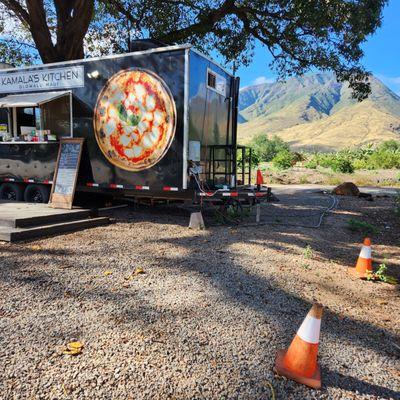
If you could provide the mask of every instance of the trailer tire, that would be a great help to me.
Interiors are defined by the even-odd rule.
[[[0,200],[17,201],[23,201],[24,197],[24,192],[23,187],[17,184],[13,183],[4,183],[0,185]]]
[[[37,203],[48,203],[49,199],[50,191],[48,187],[44,185],[30,184],[25,189],[24,195],[24,199],[26,202]]]
[[[243,207],[241,203],[236,199],[235,199],[229,198],[231,199],[224,200],[221,206],[220,207],[220,215],[222,216],[225,223],[232,223],[239,224],[243,219]]]

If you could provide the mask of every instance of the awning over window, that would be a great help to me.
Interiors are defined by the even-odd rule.
[[[67,91],[59,91],[57,92],[33,93],[28,94],[8,95],[0,99],[0,108],[9,107],[36,107],[71,93]]]

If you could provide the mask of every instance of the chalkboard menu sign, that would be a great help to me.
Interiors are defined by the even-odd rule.
[[[76,186],[84,138],[61,138],[56,168],[50,200],[50,205],[54,208],[64,208],[71,209]]]

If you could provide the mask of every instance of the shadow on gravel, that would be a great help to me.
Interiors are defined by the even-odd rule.
[[[152,206],[143,204],[136,205],[130,205],[128,209],[113,212],[108,214],[118,222],[125,223],[138,223],[142,222],[146,223],[167,224],[181,226],[188,226],[190,217],[190,211],[198,211],[198,206],[190,206],[184,207],[183,205],[175,204],[157,204]]]
[[[25,256],[37,254],[43,255],[54,256],[63,256],[74,255],[76,252],[66,249],[55,249],[43,248],[39,246],[38,248],[25,247],[31,242],[39,240],[37,238],[26,242],[15,244],[9,245],[5,250],[10,253],[14,253],[16,256],[21,255]],[[0,247],[0,251],[2,250]]]
[[[377,198],[372,203],[363,199],[339,196],[339,205],[334,211],[324,217],[321,228],[304,227],[300,225],[307,219],[303,216],[310,214],[314,224],[320,219],[314,215],[318,208],[327,206],[330,200],[327,196],[319,198],[320,205],[312,203],[318,198],[316,191],[305,191],[299,189],[290,194],[284,194],[280,203],[265,203],[263,211],[270,214],[264,217],[264,224],[256,226],[253,215],[245,220],[242,224],[222,227],[222,229],[237,229],[247,235],[250,230],[258,233],[244,239],[250,243],[268,239],[267,246],[280,251],[292,251],[291,246],[295,245],[305,248],[308,244],[321,257],[348,266],[353,266],[357,260],[364,237],[368,234],[361,232],[353,232],[348,229],[348,220],[352,218],[371,223],[378,228],[379,232],[371,234],[373,255],[376,261],[376,265],[384,260],[386,255],[377,253],[374,249],[375,244],[394,246],[400,246],[400,219],[394,218],[394,203],[392,198]],[[117,221],[128,223],[146,222],[184,226],[188,226],[191,211],[198,210],[197,206],[169,205],[160,205],[152,206],[138,205],[128,211],[121,211],[113,214]],[[203,215],[207,227],[211,230],[219,230],[213,206],[203,209]],[[388,264],[388,273],[400,278],[400,261]],[[247,222],[254,226],[246,228]]]
[[[336,387],[344,390],[351,391],[358,391],[360,395],[378,396],[380,397],[385,396],[384,399],[394,399],[399,398],[399,392],[389,389],[385,387],[366,382],[350,376],[341,374],[334,371],[327,370],[322,367],[322,372],[323,376],[329,376],[329,384],[323,386]]]
[[[231,229],[227,227],[211,228],[204,236],[193,232],[192,236],[165,239],[155,238],[152,242],[155,247],[163,244],[172,249],[181,247],[185,250],[184,255],[174,255],[173,251],[169,255],[150,258],[159,268],[167,270],[179,278],[179,270],[195,272],[203,277],[220,292],[222,300],[254,310],[265,319],[266,324],[277,331],[264,350],[270,364],[274,362],[270,355],[275,353],[276,349],[286,347],[304,318],[311,306],[310,302],[282,289],[272,275],[268,279],[245,269],[241,264],[234,260],[235,254],[227,248],[239,242],[261,244],[266,247],[292,254],[294,246],[304,248],[309,244],[319,257],[339,262],[346,266],[353,265],[359,253],[359,238],[349,232],[328,228],[334,223],[335,215],[331,215],[326,220],[324,234],[319,230],[297,228],[277,227],[237,228]],[[173,320],[179,314],[162,308],[155,308],[139,302],[141,293],[151,291],[152,287],[139,286],[130,292],[122,291],[117,293],[111,292],[112,288],[106,285],[93,288],[90,281],[73,283],[55,278],[51,275],[39,274],[26,277],[14,277],[12,273],[14,269],[23,267],[23,259],[28,259],[30,255],[39,252],[45,257],[54,257],[51,262],[60,268],[64,268],[65,260],[53,256],[64,256],[70,253],[42,249],[37,251],[21,246],[7,245],[3,250],[13,255],[1,262],[0,277],[5,284],[11,280],[15,280],[21,285],[32,291],[43,291],[41,295],[54,300],[66,295],[74,299],[83,299],[94,305],[111,302],[121,306],[137,299],[136,308],[127,309],[122,306],[112,322],[118,330],[124,322],[141,326],[150,325],[154,320],[167,318]],[[370,349],[377,353],[395,359],[397,355],[392,345],[399,339],[393,333],[367,322],[346,318],[326,308],[323,323],[323,331],[329,334],[331,340],[339,343],[350,342],[361,348]],[[323,368],[324,372],[323,381],[324,387],[336,387],[367,395],[397,397],[397,393],[390,389],[376,385]],[[148,222],[186,226],[188,222],[188,214],[184,210],[169,208],[169,214],[165,216],[165,207],[141,214],[140,210],[116,216],[121,223]],[[92,253],[93,259],[89,265],[75,266],[81,268],[87,268],[97,273],[101,270],[103,259],[96,259]],[[255,380],[272,374],[270,370],[248,371]],[[66,333],[55,330],[54,334],[62,338]],[[199,308],[202,318],[206,318],[207,311]],[[307,390],[296,386],[296,391],[300,392]],[[213,241],[218,236],[218,247]],[[88,249],[86,255],[92,252]]]
[[[188,269],[204,274],[211,281],[213,286],[217,286],[228,300],[235,302],[239,301],[248,307],[254,308],[258,311],[272,310],[277,317],[287,314],[297,316],[298,321],[293,323],[293,331],[295,331],[310,308],[311,304],[296,296],[286,292],[278,287],[279,282],[274,282],[273,278],[268,280],[258,275],[252,274],[245,270],[238,264],[227,258],[227,252],[221,252],[221,259],[226,259],[219,271],[217,266],[211,265],[207,255],[200,253],[195,240],[180,239],[177,244],[176,240],[166,240],[170,245],[183,246],[190,250],[190,257],[176,258],[169,260],[161,259],[166,267]],[[384,341],[387,345],[388,354],[394,355],[391,344],[398,338],[385,330],[368,323],[358,321],[343,317],[329,310],[325,310],[324,319],[330,321],[329,332],[340,338],[346,338],[361,345],[382,352]],[[271,297],[278,306],[272,309],[266,305]],[[366,329],[371,330],[371,336],[364,333]],[[246,237],[250,240],[250,234]],[[378,340],[373,340],[373,336]],[[229,246],[230,242],[225,244]]]

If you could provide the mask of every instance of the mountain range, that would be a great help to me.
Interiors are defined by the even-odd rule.
[[[315,73],[289,79],[285,82],[267,83],[241,88],[239,102],[239,115],[238,138],[239,143],[246,144],[256,135],[263,134],[271,136],[275,134],[291,144],[292,149],[329,151],[349,147],[360,146],[369,143],[377,143],[392,139],[400,140],[400,97],[392,91],[373,75],[370,79],[372,91],[368,99],[359,102],[351,97],[351,91],[346,83],[341,83],[337,81],[334,74],[328,73]]]

